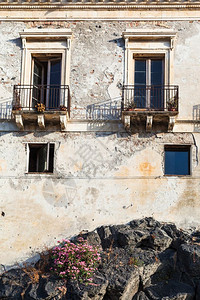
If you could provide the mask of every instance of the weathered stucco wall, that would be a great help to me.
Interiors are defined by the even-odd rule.
[[[200,70],[199,56],[200,34],[200,23],[196,21],[162,22],[94,21],[74,22],[0,22],[0,43],[1,47],[0,62],[0,103],[12,100],[12,85],[20,83],[21,63],[21,43],[18,32],[26,28],[40,27],[61,28],[72,28],[70,79],[70,88],[72,100],[72,114],[66,132],[59,132],[58,128],[49,126],[44,131],[31,126],[20,133],[13,120],[0,122],[0,237],[1,241],[0,262],[9,265],[31,256],[36,251],[53,244],[60,238],[73,235],[82,230],[90,230],[102,224],[110,224],[127,222],[132,219],[150,215],[162,221],[171,221],[182,227],[199,226],[200,204],[199,206],[200,180],[199,152],[200,142],[199,124],[183,122],[185,120],[193,121],[194,106],[200,105],[198,85]],[[121,33],[128,28],[168,28],[177,31],[174,62],[174,83],[180,86],[180,112],[173,133],[148,133],[144,131],[131,135],[125,131],[121,123],[81,122],[74,120],[87,118],[87,106],[112,100],[120,101],[121,87],[124,81],[124,43]],[[27,155],[25,145],[30,142],[55,143],[54,171],[52,175],[26,174]],[[183,145],[191,145],[192,176],[164,176],[164,148],[166,144]]]
[[[199,76],[200,70],[199,58],[200,32],[200,23],[197,21],[158,21],[136,22],[114,21],[110,22],[96,21],[89,21],[81,22],[1,22],[0,27],[1,36],[0,77],[1,82],[0,91],[0,99],[1,103],[12,99],[12,85],[20,83],[21,65],[21,41],[18,33],[27,28],[71,28],[72,32],[70,75],[70,87],[72,102],[72,117],[77,118],[85,118],[88,105],[90,105],[112,100],[120,101],[121,91],[121,87],[124,82],[124,41],[121,33],[127,29],[171,29],[177,32],[175,45],[174,66],[172,71],[174,74],[174,80],[173,84],[179,85],[180,97],[180,103],[178,120],[193,120],[194,110],[196,105],[200,105],[198,95]]]
[[[20,259],[30,256],[33,251],[52,245],[59,238],[73,235],[82,230],[90,230],[102,224],[110,224],[127,222],[132,219],[147,216],[152,216],[161,221],[171,221],[182,227],[198,226],[200,209],[199,203],[200,183],[199,177],[200,169],[198,164],[199,156],[198,150],[194,143],[193,134],[143,134],[131,136],[125,134],[119,135],[115,134],[75,133],[28,133],[1,134],[0,161],[1,191],[0,195],[1,227],[0,233],[1,243],[1,261],[5,264],[11,264]],[[55,142],[55,170],[53,175],[26,174],[26,151],[25,142]],[[164,172],[164,144],[191,144],[192,162],[193,169],[192,176],[179,177],[175,176],[167,177],[163,176]]]

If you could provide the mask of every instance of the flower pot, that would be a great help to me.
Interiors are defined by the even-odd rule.
[[[144,108],[136,108],[133,110],[138,111],[146,111],[148,109]]]

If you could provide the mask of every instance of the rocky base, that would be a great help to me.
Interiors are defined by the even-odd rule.
[[[37,263],[35,267],[29,267],[21,269],[13,269],[1,275],[0,280],[0,299],[12,299],[16,300],[20,299],[35,300],[45,299],[96,300],[160,300],[181,300],[200,299],[200,232],[194,232],[189,234],[177,229],[174,224],[159,223],[151,218],[147,218],[140,220],[134,220],[127,225],[109,226],[103,226],[92,232],[82,235],[92,245],[99,246],[102,250],[102,259],[98,271],[95,275],[93,285],[86,285],[59,279],[52,276],[48,271],[49,266],[48,261],[48,256],[43,258]]]

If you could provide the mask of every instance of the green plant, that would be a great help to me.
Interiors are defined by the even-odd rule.
[[[143,265],[143,261],[135,257],[130,257],[128,264],[131,265],[133,265],[139,267]]]
[[[13,106],[13,110],[19,111],[22,110],[22,106],[18,103],[17,103]]]
[[[136,108],[136,103],[133,101],[131,101],[128,105],[127,110],[132,110]]]
[[[77,280],[82,283],[86,283],[87,284],[93,282],[93,275],[96,270],[98,264],[100,260],[100,255],[96,247],[90,246],[83,238],[79,238],[77,244],[74,243],[68,240],[61,241],[59,245],[52,250],[53,267],[50,269],[61,278],[69,278],[73,280]]]
[[[169,111],[173,110],[177,110],[178,106],[178,100],[176,94],[175,96],[170,98],[167,102],[167,107]]]

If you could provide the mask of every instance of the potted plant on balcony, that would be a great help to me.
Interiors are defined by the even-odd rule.
[[[38,112],[44,112],[45,110],[45,105],[42,103],[37,103],[35,106]]]
[[[136,107],[136,105],[134,101],[132,101],[128,104],[127,111],[134,111]]]
[[[172,97],[167,101],[167,107],[168,111],[177,111],[178,107],[178,100],[176,95]]]
[[[60,110],[62,111],[66,111],[67,109],[68,108],[64,105],[60,105]]]
[[[20,103],[17,103],[13,106],[13,110],[17,111],[21,111],[22,109],[22,107]]]

